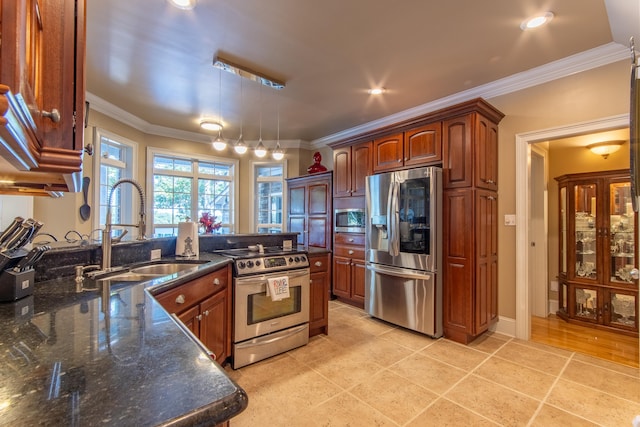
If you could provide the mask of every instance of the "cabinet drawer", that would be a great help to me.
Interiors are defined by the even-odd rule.
[[[334,248],[334,252],[335,256],[354,258],[364,260],[365,252],[364,248],[356,246],[342,245],[336,245]]]
[[[346,245],[360,245],[365,246],[365,234],[343,233],[335,233],[335,245],[341,244]]]
[[[228,274],[228,267],[225,268],[199,278],[156,296],[156,300],[170,313],[180,313],[200,302],[206,298],[224,289],[228,286],[227,280]]]
[[[310,269],[310,273],[312,273],[328,271],[329,265],[329,254],[309,255]]]

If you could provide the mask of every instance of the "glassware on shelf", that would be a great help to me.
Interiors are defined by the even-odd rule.
[[[632,326],[635,324],[636,312],[636,304],[635,297],[631,295],[619,294],[612,294],[611,300],[612,312],[612,321],[622,324]]]

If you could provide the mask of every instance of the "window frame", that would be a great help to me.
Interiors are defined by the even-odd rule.
[[[106,200],[101,200],[101,166],[105,163],[118,168],[119,163],[124,163],[124,172],[122,178],[136,179],[137,173],[139,146],[137,142],[107,130],[97,127],[93,127],[93,143],[94,147],[93,162],[93,182],[92,186],[93,194],[93,208],[94,212],[92,220],[92,233],[97,230],[105,228],[105,224],[101,223],[100,214],[101,206],[107,202]],[[134,223],[138,215],[137,204],[137,191],[135,195],[133,186],[119,186],[121,198],[120,211],[119,217],[126,223]],[[118,160],[104,159],[101,155],[103,137],[125,147],[128,158],[123,162]]]
[[[251,194],[253,197],[253,201],[251,204],[250,216],[251,220],[251,230],[256,233],[259,233],[258,228],[262,225],[258,223],[258,210],[257,205],[258,201],[257,192],[257,185],[259,178],[256,172],[258,167],[270,166],[281,166],[283,170],[281,181],[282,185],[282,217],[281,232],[285,232],[287,229],[287,223],[286,219],[287,211],[287,199],[286,180],[288,176],[287,160],[285,159],[278,161],[251,161]],[[274,182],[281,180],[269,179],[264,179],[264,181]]]
[[[200,176],[197,165],[199,162],[210,163],[220,163],[229,165],[232,169],[233,173],[228,180],[232,186],[232,193],[229,200],[232,204],[230,215],[229,232],[232,234],[237,233],[239,228],[238,220],[239,216],[239,160],[231,158],[213,156],[196,153],[177,153],[173,151],[156,147],[147,147],[147,176],[145,189],[148,201],[147,206],[147,230],[150,235],[155,235],[155,229],[158,225],[154,222],[153,211],[154,181],[154,158],[156,155],[175,159],[191,161],[195,166],[191,173],[174,171],[171,175],[192,178],[194,183],[192,191],[195,191],[196,198],[192,192],[191,209],[197,216],[198,208],[198,180]],[[191,220],[197,222],[200,218],[191,218]],[[174,224],[176,229],[178,224]]]

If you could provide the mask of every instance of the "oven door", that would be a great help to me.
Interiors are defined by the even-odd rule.
[[[284,272],[253,276],[235,278],[234,342],[236,343],[305,323],[309,322],[309,306],[310,302],[309,285],[309,269],[298,269]],[[267,278],[288,276],[290,297],[279,301],[272,301],[271,297],[266,295]]]

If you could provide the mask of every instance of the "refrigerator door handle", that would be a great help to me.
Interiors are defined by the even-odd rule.
[[[387,266],[383,266],[375,264],[367,263],[365,267],[373,272],[387,275],[392,276],[405,278],[409,279],[426,280],[430,279],[433,275],[433,273],[427,272],[421,272],[413,270],[406,269]]]
[[[399,255],[399,234],[398,230],[399,226],[398,193],[399,183],[393,179],[392,180],[390,186],[388,205],[387,220],[389,232],[389,254],[394,257]]]

